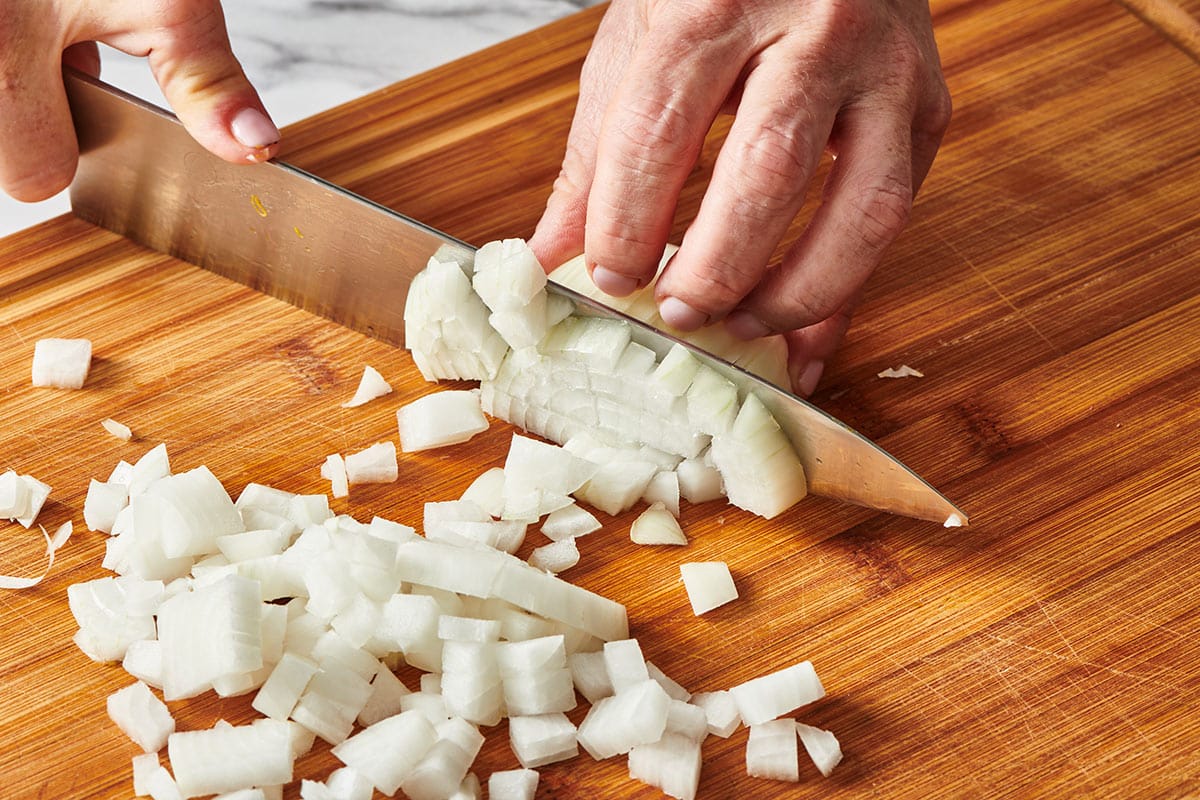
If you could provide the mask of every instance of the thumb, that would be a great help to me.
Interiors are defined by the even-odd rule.
[[[151,69],[166,98],[189,133],[204,147],[225,160],[236,162],[260,162],[272,157],[278,148],[280,135],[232,50],[219,4],[201,4],[200,11],[194,11],[197,3],[177,3],[172,6],[175,18],[166,19],[148,53]]]

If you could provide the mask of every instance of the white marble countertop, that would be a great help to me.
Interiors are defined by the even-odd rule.
[[[234,50],[278,125],[283,126],[593,5],[600,0],[322,0],[229,0],[223,4]],[[144,61],[102,47],[102,77],[110,83],[161,106],[166,105]],[[38,204],[18,203],[0,192],[0,237],[68,211],[66,193]]]

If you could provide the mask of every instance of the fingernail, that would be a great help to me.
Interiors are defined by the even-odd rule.
[[[725,324],[730,333],[737,338],[747,341],[767,336],[773,332],[768,326],[748,311],[739,310],[733,312],[726,317]]]
[[[640,284],[636,279],[616,272],[607,268],[597,265],[592,269],[592,279],[596,286],[605,293],[617,297],[625,297],[638,289]]]
[[[690,331],[698,329],[707,323],[709,319],[708,315],[694,308],[678,298],[668,296],[659,303],[659,313],[663,320],[668,326],[683,331]]]
[[[257,150],[269,147],[280,140],[280,132],[271,120],[262,112],[255,108],[245,108],[236,114],[231,123],[231,131],[235,139],[243,145]]]
[[[806,397],[813,393],[822,376],[825,365],[824,361],[814,360],[809,362],[797,373],[790,374],[795,391],[800,395]]]

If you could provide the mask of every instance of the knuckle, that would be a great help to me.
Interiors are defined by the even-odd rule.
[[[864,245],[872,251],[882,250],[900,233],[907,224],[911,215],[912,201],[912,191],[908,183],[895,176],[886,176],[871,183],[852,195],[851,200],[853,214],[858,223],[858,234]]]
[[[793,210],[803,198],[810,166],[805,155],[814,150],[801,125],[769,121],[756,131],[756,135],[740,141],[739,152],[735,153],[740,186],[732,210],[735,215],[761,219],[771,219]]]
[[[943,80],[939,80],[932,91],[928,100],[917,116],[916,127],[919,132],[930,135],[940,136],[949,128],[953,111],[952,99],[948,88]]]
[[[745,263],[719,256],[712,256],[699,264],[691,266],[686,276],[677,276],[678,294],[684,296],[692,306],[713,316],[725,313],[742,300],[753,286],[756,276]]]
[[[688,115],[669,100],[661,100],[645,97],[626,107],[616,131],[618,138],[618,156],[622,162],[622,166],[654,174],[668,172],[684,165],[684,151],[692,125]]]

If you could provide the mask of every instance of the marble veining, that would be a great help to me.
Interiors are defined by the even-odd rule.
[[[593,5],[600,0],[227,0],[223,5],[234,50],[278,125],[283,126]],[[102,47],[102,77],[110,83],[158,105],[167,105],[144,61]],[[69,210],[65,194],[39,204],[21,204],[0,193],[0,237]]]

